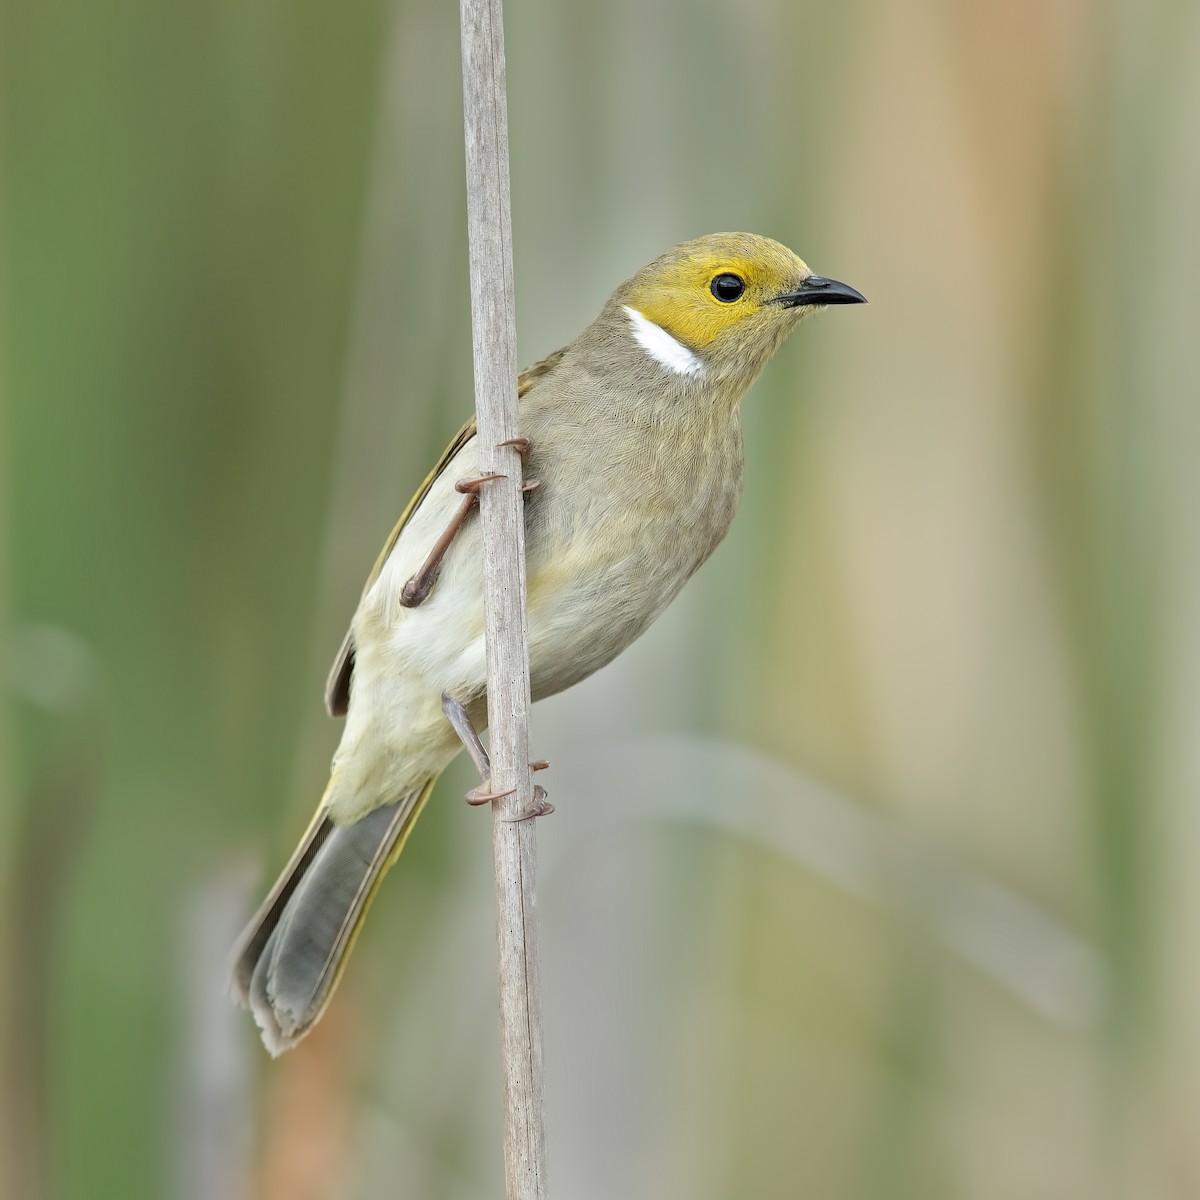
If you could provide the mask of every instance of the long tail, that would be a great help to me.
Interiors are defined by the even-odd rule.
[[[284,871],[236,945],[231,986],[238,1001],[253,1012],[268,1051],[275,1056],[297,1044],[319,1020],[339,981],[347,959],[381,879],[400,854],[409,833],[434,787],[432,778],[422,788],[393,803],[379,807],[349,826],[334,825],[323,802]]]

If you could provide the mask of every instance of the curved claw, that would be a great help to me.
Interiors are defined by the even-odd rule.
[[[533,445],[532,441],[529,437],[520,436],[497,443],[499,447],[510,446],[516,449],[520,458],[523,470],[528,464]],[[540,486],[540,480],[535,478],[522,481],[521,491],[524,495],[531,492]]]
[[[476,788],[472,789],[465,794],[466,803],[472,806],[480,806],[488,804],[495,800],[514,794],[518,790],[514,787],[502,792],[495,792],[491,790],[490,778]]]
[[[511,446],[516,449],[521,459],[523,465],[527,464],[532,448],[532,442],[530,438],[522,436],[503,441],[497,444],[499,446]]]
[[[487,474],[457,481],[454,485],[456,492],[478,496],[482,483],[508,478],[505,474],[492,472]]]
[[[539,785],[535,785],[533,799],[530,805],[523,811],[513,816],[502,818],[505,823],[517,823],[543,816],[548,815],[554,811],[554,806],[548,801],[546,790]]]

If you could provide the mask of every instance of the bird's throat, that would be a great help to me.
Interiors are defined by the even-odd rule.
[[[633,336],[649,357],[670,373],[683,377],[702,378],[706,373],[703,361],[691,350],[659,325],[652,321],[636,308],[625,304],[624,310],[630,321]]]

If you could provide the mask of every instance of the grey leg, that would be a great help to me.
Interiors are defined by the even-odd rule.
[[[499,793],[492,790],[490,759],[474,727],[464,706],[456,698],[443,693],[441,708],[465,747],[481,777],[481,784],[467,793],[465,797],[468,804],[478,806],[515,793],[515,787]],[[553,813],[553,805],[548,802],[545,788],[535,784],[533,800],[529,808],[517,816],[505,820],[518,821]],[[532,770],[543,770],[550,764],[542,759],[530,764]]]

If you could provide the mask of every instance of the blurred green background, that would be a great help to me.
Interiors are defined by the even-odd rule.
[[[527,363],[572,338],[619,280],[674,241],[722,228],[767,232],[872,300],[805,325],[746,402],[747,496],[730,538],[662,621],[617,665],[533,714],[557,815],[539,825],[552,1190],[561,1197],[1152,1200],[1200,1196],[1200,729],[1200,305],[1200,6],[1181,0],[854,3],[510,0],[506,11],[520,357]],[[338,733],[320,707],[323,678],[381,538],[471,403],[457,9],[451,3],[8,1],[0,11],[0,358],[0,898],[0,1190],[14,1197],[482,1197],[500,1194],[499,1090],[487,820],[460,803],[468,774],[448,776],[376,907],[337,1001],[314,1037],[274,1064],[221,992],[227,947],[305,824]]]

